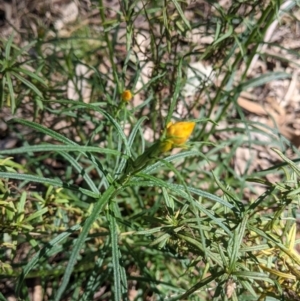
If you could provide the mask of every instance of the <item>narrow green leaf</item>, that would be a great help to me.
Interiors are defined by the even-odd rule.
[[[227,32],[222,35],[216,40],[214,41],[212,45],[215,45],[219,43],[232,35],[233,31],[233,27],[234,26],[230,25],[228,30],[227,31]]]
[[[39,76],[36,74],[24,68],[14,68],[14,71],[16,71],[20,73],[23,73],[27,75],[36,80],[45,86],[46,86],[46,83],[44,79],[40,76]]]
[[[99,198],[100,193],[95,193],[86,189],[84,189],[75,185],[70,184],[63,182],[60,180],[45,178],[43,177],[26,174],[21,174],[4,172],[0,172],[0,178],[6,178],[20,180],[24,180],[30,182],[42,183],[42,184],[55,186],[60,187],[61,187],[75,191],[79,191],[84,194],[93,198]]]
[[[149,119],[145,116],[144,116],[138,120],[134,126],[132,130],[128,139],[128,146],[131,148],[137,133],[140,128],[141,124],[147,119]]]
[[[159,247],[160,248],[164,247],[168,240],[171,236],[171,235],[167,233],[164,233],[159,236],[153,241],[152,241],[150,245],[153,246],[159,244],[158,248]]]
[[[14,118],[9,121],[10,123],[15,122],[29,127],[32,128],[37,131],[45,134],[50,136],[58,141],[62,142],[69,145],[78,145],[78,144],[69,139],[62,135],[56,132],[41,125],[34,122],[29,121],[17,118]]]
[[[140,173],[137,175],[142,178],[149,180],[147,181],[143,181],[139,180],[135,177],[126,184],[126,186],[142,186],[149,187],[155,186],[168,188],[173,193],[181,196],[185,198],[188,198],[188,193],[187,195],[186,190],[187,188],[188,192],[193,193],[204,198],[206,198],[221,204],[229,208],[230,209],[234,209],[234,206],[226,201],[215,195],[209,193],[205,191],[188,186],[186,186],[186,188],[182,185],[169,183],[165,181],[152,176],[148,174]]]
[[[82,297],[81,295],[80,301],[89,301],[93,299],[94,293],[96,290],[101,284],[101,280],[103,281],[105,277],[106,276],[102,275],[100,277],[103,279],[99,280],[99,270],[101,269],[104,260],[106,256],[105,256],[109,248],[108,247],[109,239],[107,239],[105,243],[105,245],[103,249],[99,250],[99,256],[95,263],[94,269],[90,275],[84,291]],[[105,275],[108,276],[108,275],[109,274]]]
[[[177,297],[174,299],[172,298],[167,300],[170,300],[168,301],[183,300],[194,300],[190,298],[189,298],[192,294],[201,288],[207,285],[212,282],[219,277],[225,273],[222,271],[220,272],[214,273],[214,274],[207,277],[203,279],[189,289],[183,294],[181,296]]]
[[[22,44],[22,48],[17,47],[15,44],[12,44],[13,47],[16,51],[15,50],[11,59],[11,61],[15,61],[18,62],[18,58],[21,56],[25,56],[28,55],[28,50],[34,47],[34,46],[37,42],[37,40],[34,40],[34,41],[27,43],[29,44],[23,45]],[[35,62],[38,60],[36,59],[32,60],[26,61],[27,64],[34,61]],[[19,64],[14,64],[14,70],[15,68],[15,67]]]
[[[9,155],[20,154],[34,152],[78,152],[83,153],[90,152],[114,155],[120,157],[121,153],[115,150],[107,149],[109,148],[94,147],[79,145],[59,145],[47,144],[43,144],[41,145],[26,146],[22,147],[13,149],[2,150],[0,151],[0,155],[8,154]]]
[[[27,196],[27,192],[25,191],[23,191],[21,195],[20,201],[18,202],[17,207],[17,214],[18,212],[17,222],[21,222],[23,220],[24,216],[24,209]]]
[[[201,156],[201,153],[198,151],[184,151],[186,152],[181,152],[177,154],[164,158],[164,161],[170,162],[189,157],[196,156]],[[159,161],[145,168],[143,172],[148,174],[160,168],[165,166],[165,164],[161,161]]]
[[[128,147],[131,148],[137,133],[140,128],[141,123],[146,119],[148,118],[144,116],[145,117],[140,118],[136,124],[134,126],[129,137],[128,142]],[[123,158],[117,165],[117,167],[115,173],[115,174],[119,175],[121,174],[123,170],[125,165],[126,165],[126,158]]]
[[[227,268],[228,264],[228,260],[223,250],[223,245],[219,244],[217,244],[217,249],[218,247],[219,254],[223,262],[223,266],[226,266]]]
[[[231,230],[221,221],[223,221],[226,219],[222,218],[217,218],[207,209],[198,202],[196,200],[193,204],[202,212],[206,214],[211,220],[221,228],[231,237],[233,235]]]
[[[253,288],[253,284],[249,283],[249,281],[244,280],[240,280],[240,282],[244,288],[252,294],[256,299],[256,301],[258,297],[256,293]]]
[[[244,239],[244,234],[246,227],[248,219],[248,217],[246,214],[243,219],[241,224],[235,229],[234,234],[231,239],[232,244],[232,248],[231,249],[228,253],[230,257],[229,269],[232,271],[233,270],[234,270],[236,262],[237,262],[239,255],[239,251],[242,245],[243,237]]]
[[[155,227],[150,229],[138,231],[134,233],[137,235],[150,235],[154,233],[162,231],[163,226],[159,227]]]
[[[234,275],[238,277],[248,278],[260,280],[269,282],[273,284],[274,282],[270,279],[268,275],[260,272],[242,271],[236,271],[231,274]]]
[[[120,263],[120,275],[122,286],[121,285],[122,293],[122,298],[124,301],[129,299],[127,299],[128,293],[128,285],[127,274],[126,274],[127,272],[124,267]]]
[[[177,236],[183,240],[193,245],[203,252],[203,254],[207,254],[207,257],[218,264],[221,267],[223,267],[223,263],[221,259],[217,256],[219,255],[212,252],[208,249],[204,249],[203,245],[200,242],[193,238],[186,235],[183,235],[179,233],[175,235]]]
[[[212,174],[216,183],[219,187],[224,193],[226,195],[236,204],[235,209],[239,211],[240,212],[243,207],[243,205],[239,200],[238,198],[233,191],[230,191],[225,187],[214,173],[213,171]]]
[[[173,211],[171,212],[174,212],[175,206],[175,204],[173,198],[169,196],[169,195],[166,189],[163,186],[162,190],[163,194],[166,204],[167,207]]]
[[[189,30],[190,28],[191,30],[191,27],[188,20],[186,18],[182,10],[180,5],[177,0],[172,0],[172,1],[184,23],[185,23]]]
[[[104,110],[103,110],[97,106],[91,104],[81,103],[76,103],[75,106],[73,101],[59,100],[47,101],[49,102],[53,102],[65,104],[70,104],[73,106],[71,107],[72,109],[79,108],[84,108],[96,111],[100,113],[106,117],[111,123],[115,128],[122,139],[124,143],[126,152],[126,153],[129,157],[131,153],[130,148],[128,144],[127,139],[121,127],[117,121],[109,114]]]
[[[75,244],[70,258],[63,277],[62,282],[58,291],[55,297],[54,301],[60,301],[65,290],[69,282],[70,278],[78,257],[79,253],[82,248],[84,243],[93,224],[98,217],[101,212],[103,208],[108,202],[111,197],[115,191],[115,188],[112,186],[110,186],[99,199],[95,205],[93,210],[90,216],[86,220],[83,227],[81,232]]]
[[[80,225],[74,225],[74,226],[67,230],[67,231],[60,234],[50,241],[40,250],[34,255],[23,269],[22,273],[18,279],[16,287],[16,291],[17,295],[19,295],[24,281],[29,272],[35,267],[39,260],[43,258],[47,258],[48,255],[52,250],[54,248],[69,236],[74,232],[80,229]]]
[[[14,114],[16,107],[15,95],[14,94],[13,86],[11,78],[10,72],[6,72],[5,76],[7,83],[9,92],[9,96],[10,106],[13,114]]]
[[[204,198],[206,198],[221,204],[225,206],[230,209],[234,209],[235,207],[231,204],[219,197],[215,195],[214,195],[202,190],[187,186],[187,187],[190,192],[195,194]],[[180,185],[179,186],[180,188]]]
[[[27,223],[32,220],[42,216],[43,215],[48,212],[48,207],[44,207],[46,208],[42,208],[42,209],[37,211],[32,214],[27,218],[24,221],[24,223]]]
[[[264,85],[274,80],[290,78],[291,76],[291,74],[284,72],[268,72],[270,73],[265,73],[257,77],[251,79],[247,81],[242,82],[236,89],[240,90],[241,91],[247,90],[247,89],[256,87]]]
[[[271,148],[279,157],[289,165],[298,176],[299,178],[300,176],[300,170],[299,166],[295,164],[292,160],[288,159],[282,152],[275,148]]]
[[[87,153],[87,156],[91,161],[94,165],[98,174],[102,177],[102,181],[104,185],[105,189],[107,189],[109,185],[109,183],[111,183],[113,182],[113,178],[110,173],[108,173],[104,166],[102,164],[99,158],[95,156],[94,157],[91,153]],[[99,190],[102,184],[100,182],[99,186]]]
[[[12,60],[11,59],[10,54],[11,56],[11,48],[13,41],[14,35],[14,31],[9,37],[5,46],[5,59],[8,61]]]
[[[43,98],[43,95],[41,91],[33,84],[22,76],[13,71],[11,71],[11,74],[15,76],[17,78],[24,84],[33,91],[40,97]]]
[[[262,245],[246,246],[241,247],[240,252],[253,252],[257,251],[266,250],[270,248],[271,247],[267,244],[260,244]]]
[[[5,89],[6,83],[6,76],[3,75],[1,82],[0,95],[1,99],[0,97],[0,108],[2,108],[4,104],[4,101],[6,97]]]
[[[175,88],[175,90],[171,98],[171,101],[170,106],[168,110],[168,114],[165,121],[165,127],[171,121],[172,115],[174,111],[178,100],[178,96],[182,85],[181,86],[182,75],[181,77],[182,67],[182,63],[183,59],[181,58],[178,63],[177,70],[176,83],[174,84]],[[177,0],[173,0],[171,1],[175,1]]]
[[[110,224],[110,236],[111,240],[112,256],[112,261],[114,277],[114,300],[117,301],[122,300],[122,294],[121,283],[120,272],[119,257],[118,236],[117,226],[115,217],[111,214],[110,213],[108,217]]]
[[[89,176],[87,173],[75,159],[67,153],[61,152],[61,155],[67,160],[68,160],[73,167],[84,179],[88,185],[91,190],[95,193],[97,193],[99,192],[94,182]]]

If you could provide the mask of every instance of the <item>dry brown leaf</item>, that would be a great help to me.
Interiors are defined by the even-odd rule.
[[[263,115],[263,116],[267,115],[267,111],[266,110],[262,105],[246,99],[242,97],[239,97],[238,100],[238,104],[244,109],[251,113],[261,116]]]

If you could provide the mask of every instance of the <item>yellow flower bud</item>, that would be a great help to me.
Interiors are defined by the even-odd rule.
[[[122,101],[127,102],[129,102],[132,98],[133,96],[130,90],[124,90],[121,96]]]
[[[192,133],[195,126],[195,122],[176,122],[178,123],[169,122],[167,126],[166,134],[166,138],[160,142],[159,147],[159,151],[163,153],[168,151],[175,147],[184,147],[186,142]]]
[[[171,122],[167,125],[166,140],[170,141],[176,146],[180,146],[184,144],[189,138],[193,131],[195,126],[195,122],[177,122],[175,123]]]

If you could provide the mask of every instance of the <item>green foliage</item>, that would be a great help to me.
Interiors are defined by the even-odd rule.
[[[28,96],[34,100],[39,108],[43,109],[42,101],[43,97],[42,89],[46,86],[46,80],[42,78],[39,74],[41,67],[34,64],[34,60],[28,58],[27,50],[34,46],[36,42],[32,42],[22,49],[18,48],[13,42],[13,34],[7,41],[3,41],[3,51],[0,55],[0,63],[1,67],[0,71],[2,75],[1,84],[1,93],[0,108],[4,105],[6,99],[7,105],[11,107],[12,112],[14,113],[17,107],[24,97]],[[37,68],[33,73],[32,68]]]
[[[29,289],[26,280],[39,279],[46,300],[93,300],[95,294],[101,292],[100,300],[272,300],[292,300],[299,297],[300,283],[300,255],[293,249],[300,241],[296,235],[299,200],[300,170],[296,162],[286,157],[288,142],[277,135],[276,131],[258,123],[247,121],[237,101],[241,91],[264,85],[272,80],[289,78],[289,74],[282,72],[266,73],[254,78],[247,78],[247,71],[272,21],[277,17],[281,1],[271,1],[262,6],[256,1],[251,1],[249,12],[241,16],[242,1],[236,1],[226,10],[215,1],[205,1],[205,5],[215,7],[210,21],[202,15],[196,20],[187,20],[185,1],[122,1],[114,19],[109,19],[103,0],[96,5],[103,28],[100,33],[82,29],[66,39],[37,40],[20,49],[13,41],[13,36],[2,42],[0,58],[1,67],[1,107],[10,107],[11,111],[31,109],[30,118],[11,118],[8,124],[10,131],[15,132],[22,146],[0,150],[0,195],[1,215],[0,268],[1,280],[11,279],[14,283],[13,292],[21,300],[28,300]],[[185,113],[180,118],[198,123],[187,149],[175,154],[158,154],[155,143],[170,120],[176,118],[179,103],[183,104]],[[261,173],[249,172],[238,174],[231,165],[237,148],[270,143],[274,153],[283,163]],[[192,104],[185,102],[182,94],[190,61],[195,57],[199,60],[209,60],[214,63],[214,72],[225,75],[217,88],[197,74],[202,83]],[[204,23],[215,39],[209,46],[196,50],[192,43],[184,41],[186,34]],[[134,21],[143,16],[148,28],[149,48],[138,52],[134,46],[140,32]],[[139,106],[122,103],[120,95],[127,87],[135,94],[141,93],[145,99]],[[84,79],[92,86],[89,104],[84,101],[83,85],[78,84]],[[150,61],[152,70],[149,81],[139,86],[139,82]],[[74,84],[78,99],[67,99],[67,85],[70,81]],[[75,72],[78,65],[83,65],[94,74],[90,78]],[[96,52],[109,66],[106,73],[98,70],[98,58]],[[118,62],[116,52],[120,44],[125,45],[126,55]],[[154,142],[144,141],[144,128],[152,129]],[[265,176],[277,173],[281,175],[281,182],[268,182]],[[215,136],[223,132],[230,133],[230,139],[216,142]],[[242,62],[245,68],[238,83],[234,80]],[[268,143],[254,140],[252,133],[263,135]],[[228,118],[230,126],[220,129],[217,124]],[[255,190],[257,182],[266,189],[259,196]],[[44,53],[43,46],[52,44],[52,52]],[[246,30],[240,34],[236,27],[244,24]],[[29,51],[33,47],[37,57],[31,59]],[[246,190],[254,193],[249,198],[244,194]],[[7,300],[5,295],[0,294],[0,300]],[[79,36],[88,32],[91,36]],[[197,118],[192,114],[199,111]]]

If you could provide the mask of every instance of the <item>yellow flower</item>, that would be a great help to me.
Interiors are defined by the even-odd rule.
[[[172,142],[175,146],[179,146],[184,144],[189,138],[193,131],[195,126],[195,122],[175,122],[177,123],[169,122],[167,126],[166,138],[167,140]]]
[[[170,150],[174,147],[184,147],[185,143],[189,138],[193,131],[195,126],[195,122],[177,122],[175,123],[171,122],[167,124],[166,137],[163,141],[160,142],[159,147],[160,151],[162,152],[166,152]]]
[[[130,90],[124,90],[121,96],[122,101],[127,102],[129,102],[132,98],[133,96]]]

